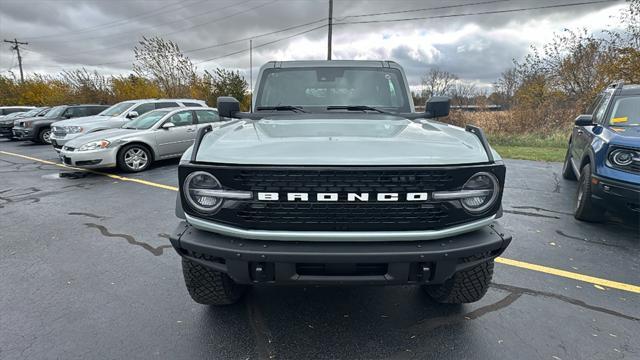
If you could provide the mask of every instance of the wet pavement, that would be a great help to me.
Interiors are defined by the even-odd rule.
[[[578,223],[572,215],[576,183],[560,179],[561,164],[509,160],[502,224],[515,238],[502,257],[530,264],[525,268],[497,263],[494,282],[486,297],[476,304],[449,307],[431,302],[417,287],[260,287],[252,289],[241,304],[223,308],[212,308],[193,303],[184,287],[180,263],[167,238],[178,222],[173,213],[176,193],[172,190],[128,181],[118,175],[176,187],[177,161],[161,162],[145,173],[131,175],[110,171],[111,177],[65,169],[36,159],[57,163],[55,152],[48,146],[0,140],[0,317],[0,359],[129,359],[138,358],[185,359],[204,358],[227,359],[308,359],[312,358],[373,359],[631,359],[640,357],[640,293],[634,291],[640,284],[640,234],[636,216],[610,217],[605,224]],[[626,291],[535,269],[535,265],[631,285]]]

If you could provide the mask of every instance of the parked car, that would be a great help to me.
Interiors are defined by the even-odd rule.
[[[486,294],[493,274],[495,260],[509,245],[511,238],[495,220],[502,216],[501,200],[505,182],[505,164],[491,148],[481,129],[470,125],[463,129],[436,120],[449,114],[450,98],[434,97],[427,102],[425,112],[416,113],[408,83],[401,66],[391,61],[281,61],[268,63],[259,70],[252,113],[240,112],[239,100],[219,96],[217,108],[221,117],[239,119],[209,132],[207,126],[199,132],[193,147],[184,153],[178,168],[179,185],[176,213],[182,220],[169,239],[181,258],[185,285],[194,302],[212,305],[227,305],[239,301],[248,286],[288,284],[392,285],[407,284],[421,286],[434,301],[445,303],[466,303],[480,300]]]
[[[33,109],[36,107],[30,106],[0,106],[0,119],[4,116],[5,116],[12,113],[19,112],[25,112]]]
[[[181,156],[183,152],[193,144],[198,129],[204,126],[210,125],[217,127],[224,123],[219,117],[216,109],[199,107],[180,107],[155,110],[146,113],[126,123],[122,128],[106,130],[88,134],[75,138],[64,145],[60,153],[61,159],[65,164],[80,167],[118,167],[127,172],[138,172],[147,169],[153,161]]]
[[[563,175],[565,179],[575,180],[579,182],[576,196],[575,217],[580,220],[595,222],[603,221],[604,210],[609,210],[630,213],[640,214],[640,85],[625,85],[621,82],[612,85],[599,94],[587,114],[577,116],[563,166]]]
[[[51,124],[63,119],[69,119],[79,117],[84,117],[94,115],[101,112],[108,107],[104,105],[88,104],[83,105],[65,105],[57,106],[49,110],[44,117],[40,117],[20,120],[13,128],[13,137],[19,140],[30,140],[38,143],[47,144],[51,144]]]
[[[35,108],[31,110],[24,112],[15,112],[5,116],[0,117],[0,137],[9,138],[13,139],[13,128],[16,124],[17,121],[24,119],[31,118],[35,118],[43,115],[49,110],[48,106],[43,108]]]
[[[130,120],[155,109],[190,106],[191,107],[208,107],[204,101],[189,99],[144,99],[121,102],[110,107],[96,116],[59,122],[53,125],[53,133],[51,138],[54,149],[59,152],[62,147],[67,142],[81,135],[93,132],[114,128],[120,128]]]

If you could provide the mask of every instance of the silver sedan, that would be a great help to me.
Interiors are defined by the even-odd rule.
[[[198,129],[210,124],[216,127],[223,124],[218,114],[217,109],[197,107],[161,109],[149,112],[129,122],[121,128],[101,131],[84,135],[67,142],[60,152],[60,158],[67,165],[90,168],[97,168],[118,167],[127,172],[138,172],[147,169],[153,161],[158,160],[179,157],[193,144]]]

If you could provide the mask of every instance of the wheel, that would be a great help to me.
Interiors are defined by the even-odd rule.
[[[570,145],[566,153],[562,170],[562,176],[564,179],[571,180],[575,180],[577,179],[572,167],[571,162],[571,160]]]
[[[593,202],[591,184],[592,175],[591,170],[591,165],[587,164],[582,169],[580,175],[576,198],[576,207],[574,217],[579,220],[591,222],[602,222],[604,213],[603,209]]]
[[[234,304],[240,300],[247,290],[247,286],[236,284],[227,274],[209,269],[203,266],[183,258],[182,263],[183,273],[186,286],[191,297],[194,301],[201,304],[218,306]]]
[[[153,160],[150,152],[144,145],[132,144],[124,147],[119,151],[117,161],[118,165],[123,171],[130,172],[139,172],[148,168]]]
[[[471,268],[455,273],[454,276],[441,285],[423,285],[423,288],[431,298],[440,303],[458,304],[475,302],[481,299],[486,293],[492,278],[494,266],[494,261],[490,260],[479,264]]]
[[[51,129],[49,128],[44,128],[39,131],[37,138],[37,142],[41,143],[42,144],[51,144],[51,138],[50,140],[51,134]]]

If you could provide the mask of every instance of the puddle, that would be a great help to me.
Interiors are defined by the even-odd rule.
[[[79,179],[88,177],[91,174],[87,172],[60,172],[58,173],[54,173],[43,175],[42,176],[43,179],[50,179],[54,180],[59,179]]]

